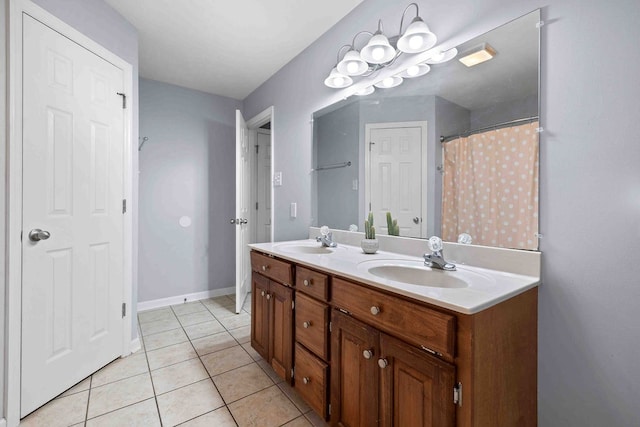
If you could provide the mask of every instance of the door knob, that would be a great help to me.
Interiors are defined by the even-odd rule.
[[[248,219],[244,218],[245,219],[241,219],[241,224],[246,224],[248,223]]]
[[[34,229],[29,232],[29,239],[34,242],[36,242],[42,240],[47,240],[50,236],[50,232],[39,229]]]
[[[420,220],[419,217],[414,217],[413,220],[414,223],[417,224],[418,224]]]

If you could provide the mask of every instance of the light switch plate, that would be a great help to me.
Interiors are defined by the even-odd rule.
[[[290,217],[292,218],[296,218],[297,216],[297,204],[298,203],[294,202],[290,204]]]

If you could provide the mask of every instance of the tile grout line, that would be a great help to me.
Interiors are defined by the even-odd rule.
[[[163,426],[163,422],[160,411],[156,392],[152,374],[151,373],[151,369],[147,353],[147,348],[145,343],[144,347],[145,361],[146,359],[150,381],[152,386],[153,396],[155,402],[157,413],[157,414],[160,424],[161,427]],[[144,343],[144,335],[142,335],[143,341],[143,345]]]

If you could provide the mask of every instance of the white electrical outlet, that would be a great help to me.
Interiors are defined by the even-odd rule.
[[[358,189],[358,179],[354,179],[352,182],[352,190],[357,191]]]
[[[297,203],[294,202],[290,204],[290,217],[292,218],[296,218],[297,216]]]
[[[274,186],[282,186],[282,172],[275,172],[274,175]]]

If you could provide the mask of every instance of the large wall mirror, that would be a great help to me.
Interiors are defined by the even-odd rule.
[[[432,65],[429,74],[404,81],[399,87],[378,90],[364,97],[354,96],[313,113],[313,168],[312,175],[313,225],[347,230],[355,224],[361,232],[368,211],[374,212],[377,234],[387,234],[387,212],[397,221],[400,236],[423,238],[437,235],[448,241],[456,241],[461,233],[469,234],[472,244],[534,250],[538,248],[538,173],[539,59],[539,11],[537,10],[457,46],[458,56],[449,62]],[[468,68],[458,58],[487,44],[494,51],[493,59]]]

